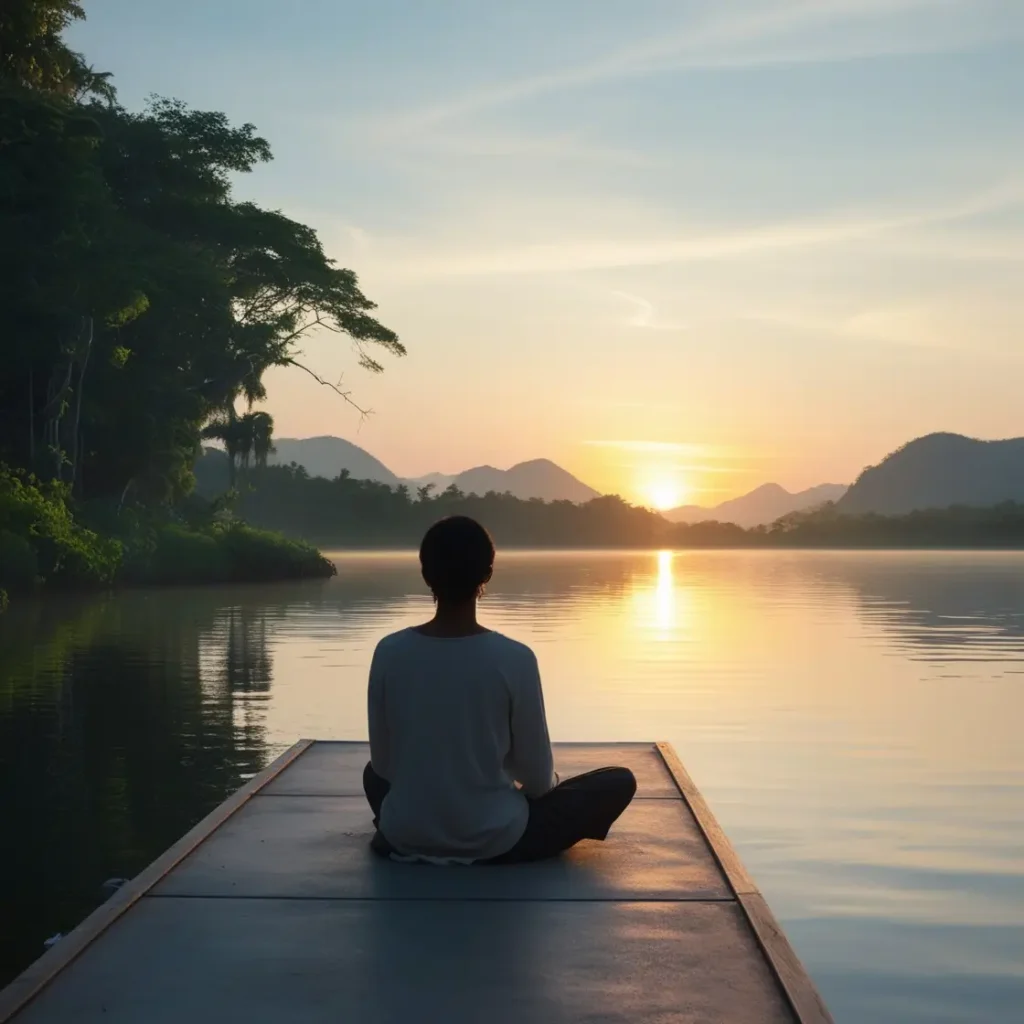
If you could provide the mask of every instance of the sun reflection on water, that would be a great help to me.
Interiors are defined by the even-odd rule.
[[[666,641],[678,640],[681,634],[688,626],[692,611],[690,604],[691,595],[679,583],[676,576],[677,553],[670,550],[663,550],[653,554],[656,560],[653,572],[646,572],[634,578],[631,600],[635,613],[634,628],[638,627],[647,640]]]
[[[674,575],[673,571],[674,555],[673,551],[658,551],[657,558],[658,569],[654,596],[655,622],[659,630],[664,633],[670,632],[675,624],[676,600]]]

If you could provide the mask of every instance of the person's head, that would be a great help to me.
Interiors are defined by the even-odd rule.
[[[437,521],[426,533],[420,546],[420,559],[423,578],[439,603],[454,604],[469,602],[479,597],[492,575],[496,549],[487,531],[473,519],[463,516],[453,516]]]

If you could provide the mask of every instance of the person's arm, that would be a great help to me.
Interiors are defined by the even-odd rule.
[[[540,675],[536,658],[531,650],[518,667],[512,691],[511,730],[511,767],[516,781],[520,783],[526,796],[537,798],[552,789],[557,783],[546,717]]]
[[[368,720],[371,760],[372,769],[382,778],[390,781],[390,740],[385,708],[383,659],[378,646],[374,653],[370,668],[368,688]]]

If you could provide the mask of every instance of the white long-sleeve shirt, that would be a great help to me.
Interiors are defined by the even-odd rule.
[[[525,794],[536,798],[556,783],[537,659],[530,648],[495,631],[457,638],[434,638],[409,628],[382,638],[373,655],[368,688],[368,713],[372,767],[392,786],[382,805],[379,828],[386,840],[402,854],[455,859],[485,859],[506,853],[523,834],[529,817]]]

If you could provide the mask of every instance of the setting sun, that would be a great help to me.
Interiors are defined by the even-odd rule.
[[[690,490],[685,484],[678,480],[670,479],[662,479],[654,482],[646,488],[646,497],[652,507],[659,511],[665,511],[677,507],[686,501]]]

